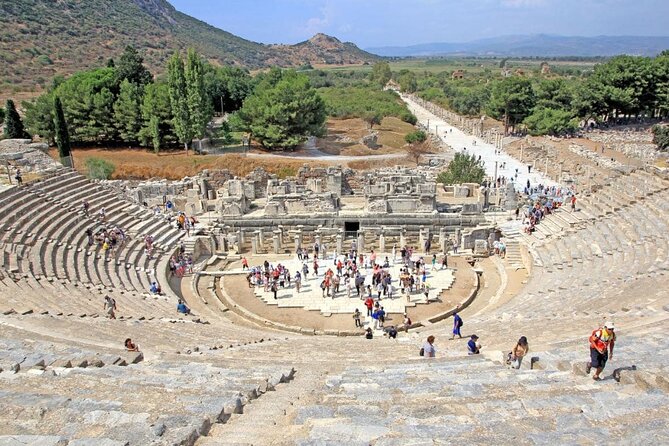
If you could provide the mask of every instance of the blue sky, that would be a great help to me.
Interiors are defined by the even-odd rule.
[[[664,36],[669,34],[669,0],[168,0],[179,10],[220,28],[250,40],[265,43],[296,43],[307,39],[317,32],[322,32],[364,47],[398,45],[404,46],[418,43],[466,41],[509,34],[534,34],[539,33],[580,36],[624,35]]]

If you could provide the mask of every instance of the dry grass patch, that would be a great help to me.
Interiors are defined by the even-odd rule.
[[[237,176],[244,176],[260,166],[270,173],[276,174],[283,178],[295,175],[298,169],[305,164],[323,167],[323,163],[308,162],[304,160],[293,160],[248,158],[240,154],[212,155],[185,155],[184,151],[166,152],[158,154],[141,149],[81,149],[74,151],[75,167],[81,173],[86,173],[86,159],[94,157],[104,159],[114,164],[116,168],[112,179],[131,179],[140,180],[152,178],[165,178],[171,180],[177,180],[187,176],[193,176],[206,169],[227,169]],[[57,157],[57,151],[51,150],[52,157]]]
[[[414,126],[394,117],[385,117],[380,125],[374,127],[374,131],[378,132],[378,142],[380,147],[376,149],[371,149],[358,142],[361,138],[370,132],[367,124],[360,118],[344,119],[328,119],[327,124],[327,136],[318,139],[317,146],[320,150],[331,155],[360,156],[400,153],[405,151],[404,147],[405,143],[404,139],[405,135],[415,130]]]

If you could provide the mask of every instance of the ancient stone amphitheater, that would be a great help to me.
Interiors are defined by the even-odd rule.
[[[166,266],[184,234],[163,218],[72,171],[59,168],[44,178],[0,193],[2,265],[0,271],[0,445],[295,445],[572,444],[669,444],[667,357],[669,241],[669,180],[645,170],[611,176],[603,188],[579,200],[579,211],[560,210],[544,220],[530,237],[511,225],[503,226],[505,236],[518,252],[498,262],[501,281],[462,312],[465,335],[476,333],[483,343],[483,356],[467,356],[463,340],[450,341],[451,318],[441,322],[415,321],[416,328],[391,339],[298,334],[253,324],[218,298],[215,276],[193,276],[173,291]],[[616,352],[599,383],[584,374],[590,332],[605,320],[615,320],[618,337]],[[125,246],[111,255],[87,244],[85,229],[100,224],[94,217],[104,206],[108,223],[122,227],[129,236]],[[503,365],[502,356],[522,334],[531,340],[531,358],[517,371]],[[529,278],[514,291],[508,292],[510,264],[523,262]],[[437,358],[425,359],[417,354],[428,334],[436,336]],[[104,318],[103,296],[112,296],[118,304],[117,320]],[[176,295],[184,296],[198,317],[177,315]],[[142,239],[149,233],[155,237],[153,256],[147,256]],[[125,352],[124,339],[136,340],[142,353]],[[161,284],[166,296],[146,294],[153,281]],[[89,218],[81,209],[82,198],[90,202]]]

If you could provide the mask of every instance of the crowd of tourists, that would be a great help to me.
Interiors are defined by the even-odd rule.
[[[532,234],[536,229],[536,225],[547,216],[564,205],[568,201],[571,205],[572,212],[576,209],[576,195],[573,190],[554,186],[550,187],[545,187],[541,184],[536,190],[528,191],[531,193],[530,197],[535,197],[532,205],[528,206],[523,213],[522,224],[525,225],[524,230],[527,234]],[[515,214],[518,215],[520,207]]]
[[[273,293],[276,300],[278,289],[295,287],[295,292],[300,293],[302,282],[309,280],[310,276],[320,280],[319,284],[323,298],[344,296],[348,298],[373,299],[380,300],[384,298],[392,299],[398,297],[398,292],[406,296],[409,301],[412,293],[422,293],[428,298],[430,287],[428,280],[431,270],[437,269],[437,254],[433,255],[430,270],[423,256],[414,256],[415,247],[402,247],[398,252],[397,247],[393,246],[391,259],[387,256],[380,258],[373,249],[367,254],[358,251],[354,242],[347,253],[339,255],[335,252],[331,258],[322,258],[326,250],[316,242],[311,252],[305,248],[297,248],[296,255],[302,267],[292,273],[283,263],[273,264],[266,260],[260,265],[250,267],[246,257],[242,258],[242,270],[247,272],[246,276],[249,287],[262,286],[264,291]],[[402,264],[398,277],[393,277],[389,269],[399,261]],[[449,265],[445,254],[440,262],[442,270]]]
[[[187,274],[193,274],[193,270],[194,260],[191,254],[187,253],[186,252],[183,242],[181,242],[179,249],[176,253],[171,256],[169,262],[168,261],[170,274],[179,278],[180,278]]]

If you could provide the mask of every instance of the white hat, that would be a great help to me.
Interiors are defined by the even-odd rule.
[[[609,321],[605,323],[604,328],[611,329],[615,329],[614,323],[611,321]]]

